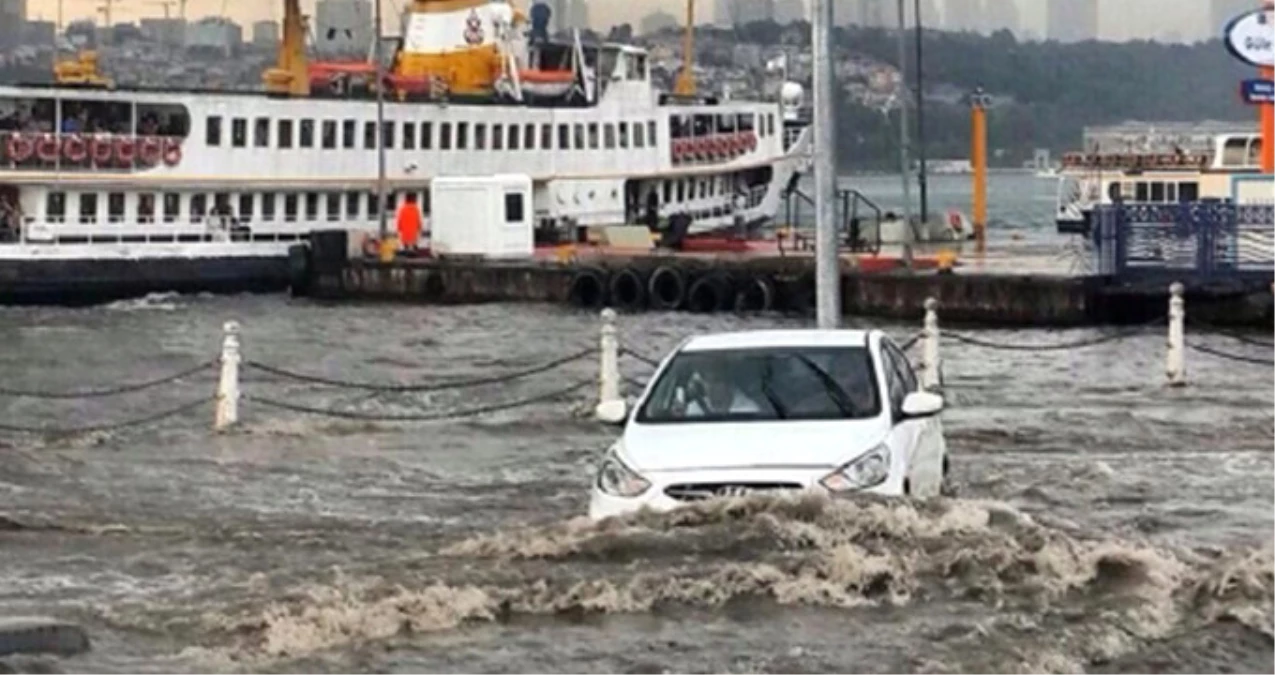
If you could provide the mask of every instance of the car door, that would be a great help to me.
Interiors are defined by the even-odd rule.
[[[902,405],[907,393],[907,385],[895,363],[896,357],[888,348],[887,344],[883,339],[881,347],[882,368],[886,384],[886,403],[890,409],[891,428],[887,442],[892,452],[901,458],[899,465],[908,479],[911,493],[915,494],[919,486],[916,481],[917,449],[921,428],[918,420],[902,420]]]
[[[933,496],[938,494],[941,488],[943,456],[945,452],[940,418],[936,415],[922,419],[907,420],[904,424],[914,427],[911,470],[913,493],[919,496]],[[914,370],[904,354],[892,343],[884,341],[884,351],[892,355],[890,359],[904,392],[904,396],[919,390],[919,382]]]

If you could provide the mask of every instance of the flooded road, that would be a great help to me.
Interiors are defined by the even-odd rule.
[[[594,525],[583,521],[592,469],[615,432],[586,417],[594,391],[462,421],[386,423],[303,415],[244,401],[237,431],[211,432],[214,370],[146,391],[81,401],[0,397],[0,424],[75,426],[141,417],[196,401],[191,412],[138,428],[63,436],[0,433],[0,615],[50,615],[83,623],[95,647],[82,657],[2,660],[0,668],[122,672],[206,671],[925,672],[987,671],[1272,672],[1273,397],[1271,369],[1188,353],[1188,388],[1163,386],[1163,335],[1152,333],[1072,352],[1008,352],[944,343],[950,409],[944,415],[959,496],[933,503],[767,498],[706,504],[679,513]],[[473,307],[325,306],[273,297],[153,297],[94,309],[0,309],[0,367],[6,388],[56,390],[102,387],[160,377],[217,357],[223,321],[241,321],[244,358],[295,370],[362,382],[401,383],[481,376],[530,368],[595,344],[597,317],[556,307],[500,305]],[[596,362],[588,357],[543,374],[471,389],[422,394],[342,390],[292,383],[245,370],[244,393],[296,405],[387,415],[436,413],[537,397],[596,377]],[[691,332],[806,324],[796,319],[648,314],[621,317],[621,339],[640,352],[658,356]],[[967,331],[1000,342],[1045,344],[1093,336],[1094,331]],[[1191,336],[1199,344],[1269,358],[1269,352],[1221,336]],[[919,327],[876,323],[902,339]],[[628,358],[622,368],[636,381],[648,370]]]

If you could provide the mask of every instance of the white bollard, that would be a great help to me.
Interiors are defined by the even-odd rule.
[[[940,338],[940,331],[937,311],[938,303],[935,298],[927,298],[924,303],[925,311],[922,338],[922,365],[921,388],[927,390],[934,389],[940,387],[940,358],[939,354]]]
[[[1169,386],[1182,386],[1186,385],[1185,370],[1185,349],[1184,338],[1185,304],[1183,296],[1184,286],[1177,281],[1170,285],[1168,344],[1166,370]]]
[[[601,312],[602,324],[600,334],[600,352],[599,393],[597,415],[602,417],[601,408],[609,402],[620,400],[620,375],[618,366],[619,358],[619,347],[616,324],[617,313],[608,307]]]
[[[223,431],[238,423],[238,404],[240,396],[239,379],[239,370],[241,362],[239,331],[239,324],[234,321],[229,321],[224,324],[224,335],[221,359],[221,371],[218,385],[214,426],[215,431]]]

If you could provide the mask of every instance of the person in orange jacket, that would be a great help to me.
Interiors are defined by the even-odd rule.
[[[422,224],[422,216],[415,193],[409,193],[397,213],[397,228],[399,239],[404,250],[413,254],[417,251]]]

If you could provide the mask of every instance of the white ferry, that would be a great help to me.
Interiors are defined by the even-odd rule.
[[[633,45],[552,42],[530,30],[526,16],[505,0],[416,0],[384,76],[384,124],[379,130],[374,63],[309,63],[299,0],[284,0],[284,33],[277,67],[264,74],[264,91],[249,93],[128,89],[97,85],[0,86],[0,294],[0,302],[59,302],[167,290],[190,291],[286,287],[288,249],[320,229],[378,230],[380,212],[376,194],[382,150],[390,222],[400,199],[415,193],[428,217],[430,180],[437,176],[515,173],[531,176],[537,235],[575,238],[578,227],[663,222],[680,213],[692,217],[691,234],[773,218],[788,187],[808,164],[810,138],[799,85],[786,82],[784,101],[765,102],[678,97],[662,93],[652,84],[648,54]]]
[[[1128,204],[1162,204],[1211,199],[1246,202],[1271,201],[1270,183],[1244,179],[1260,176],[1261,139],[1259,134],[1227,133],[1214,136],[1207,151],[1178,151],[1163,153],[1069,153],[1064,155],[1059,176],[1056,222],[1059,233],[1089,233],[1089,216],[1095,207],[1120,202]]]

